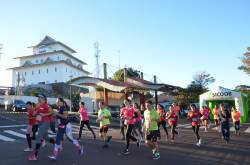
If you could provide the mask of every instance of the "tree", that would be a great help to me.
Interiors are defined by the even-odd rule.
[[[125,68],[121,69],[115,72],[112,78],[114,80],[124,82],[124,69]],[[133,68],[128,68],[127,70],[127,74],[129,77],[140,78],[140,71],[132,69]]]
[[[199,71],[201,72],[197,72],[193,77],[194,80],[191,82],[190,86],[194,86],[201,87],[205,89],[207,89],[207,86],[212,83],[215,82],[215,78],[213,77],[209,74],[208,74],[204,71]]]
[[[246,51],[241,58],[241,62],[244,64],[238,67],[239,70],[243,70],[245,72],[249,75],[250,75],[250,47],[248,47],[247,49],[247,53]]]

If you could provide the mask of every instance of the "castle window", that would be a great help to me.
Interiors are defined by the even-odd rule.
[[[46,71],[47,71],[47,74],[49,72],[48,67]]]

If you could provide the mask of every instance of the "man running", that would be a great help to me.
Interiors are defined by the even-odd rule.
[[[232,107],[232,113],[231,114],[233,122],[235,129],[235,134],[239,136],[240,136],[240,112],[234,107]]]
[[[99,102],[99,106],[98,117],[96,121],[99,122],[100,122],[100,134],[99,134],[102,139],[104,142],[103,148],[107,148],[108,146],[108,144],[112,138],[112,136],[107,136],[108,131],[110,123],[111,114],[109,110],[106,107],[104,102]]]
[[[225,108],[223,103],[221,104],[220,105],[219,120],[220,120],[221,126],[221,131],[223,138],[226,142],[228,144],[230,140],[230,123],[229,125],[230,114],[228,110],[226,109]]]
[[[152,151],[152,158],[154,159],[158,159],[160,158],[160,154],[158,145],[157,141],[158,129],[158,122],[160,117],[155,109],[152,108],[152,103],[151,101],[147,101],[146,104],[146,109],[144,112],[144,125],[146,133],[146,143],[148,146]]]
[[[87,108],[85,108],[85,104],[84,102],[80,102],[80,105],[79,103],[80,108],[78,112],[80,115],[80,124],[79,133],[78,140],[80,140],[82,133],[82,131],[85,124],[90,132],[91,131],[93,135],[93,138],[96,139],[96,136],[93,130],[90,126],[88,112]]]
[[[127,155],[129,154],[129,150],[130,140],[131,140],[137,143],[137,147],[140,147],[140,144],[141,140],[140,139],[136,139],[135,137],[131,135],[132,131],[133,131],[134,125],[136,121],[135,118],[138,116],[135,116],[135,112],[134,108],[130,106],[130,100],[126,100],[128,99],[124,100],[125,108],[124,106],[123,111],[124,125],[127,127],[126,132],[126,146],[125,150],[122,151],[122,154]]]
[[[57,160],[58,155],[60,150],[62,150],[61,145],[61,144],[64,134],[66,134],[67,139],[72,143],[74,144],[78,151],[81,156],[83,153],[83,146],[78,143],[78,141],[73,138],[72,133],[72,128],[70,123],[69,122],[68,116],[67,105],[63,98],[58,98],[57,101],[58,110],[55,112],[54,113],[54,114],[56,117],[58,124],[58,130],[56,135],[56,139],[54,147],[53,153],[50,157],[49,155],[48,157],[53,160]]]
[[[190,111],[188,115],[188,118],[191,122],[192,128],[194,133],[195,133],[197,140],[196,145],[199,146],[201,145],[201,139],[199,134],[200,122],[200,116],[201,116],[199,111],[197,109],[195,105],[196,104],[191,104],[190,109]]]

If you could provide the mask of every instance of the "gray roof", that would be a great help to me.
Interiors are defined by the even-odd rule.
[[[59,44],[68,49],[73,53],[76,53],[76,51],[64,44],[59,41],[57,41],[49,36],[46,35],[43,40],[36,45],[34,46],[30,46],[33,47],[38,47],[43,45],[47,45],[45,46],[55,44]]]

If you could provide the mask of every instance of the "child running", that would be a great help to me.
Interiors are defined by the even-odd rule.
[[[205,131],[206,133],[208,128],[209,114],[209,108],[205,105],[201,107],[203,108],[200,110],[201,115],[202,115],[201,119],[203,124],[205,127]]]
[[[35,137],[35,133],[34,129],[33,129],[36,124],[37,123],[35,117],[36,119],[36,112],[34,108],[32,103],[31,102],[27,102],[26,104],[27,110],[28,124],[27,128],[26,137],[28,145],[28,147],[23,150],[26,152],[28,152],[33,151],[32,146],[32,138]]]
[[[172,104],[169,108],[169,112],[167,112],[166,116],[166,120],[168,120],[168,123],[171,128],[171,142],[174,143],[175,135],[176,134],[177,134],[179,133],[175,130],[177,125],[178,117],[175,112],[173,107]]]
[[[103,148],[108,148],[108,144],[112,138],[112,136],[107,136],[108,131],[110,123],[111,114],[109,110],[106,107],[104,102],[99,102],[99,106],[98,117],[96,121],[96,122],[100,122],[100,133],[99,135],[104,142]]]
[[[239,136],[240,136],[240,112],[234,107],[232,107],[232,113],[231,114],[233,122],[235,129],[235,134]]]
[[[59,154],[59,150],[62,150],[61,145],[61,144],[64,134],[66,134],[67,138],[70,142],[74,144],[78,151],[80,155],[83,155],[83,146],[78,143],[78,141],[73,138],[72,133],[72,127],[70,123],[69,124],[68,116],[67,105],[63,98],[58,98],[57,101],[58,110],[55,112],[54,113],[54,114],[56,117],[58,124],[58,130],[56,135],[56,139],[54,147],[53,153],[50,157],[49,155],[48,157],[53,160],[57,160],[58,154]]]
[[[79,133],[78,140],[80,140],[82,133],[82,131],[85,124],[90,132],[91,131],[93,135],[93,138],[96,139],[96,136],[93,130],[90,126],[89,120],[88,111],[85,107],[84,105],[86,104],[84,102],[80,102],[79,107],[80,105],[80,108],[78,112],[80,115],[80,124]]]
[[[190,111],[188,115],[188,118],[191,122],[192,128],[194,133],[195,133],[197,140],[196,145],[199,146],[201,145],[201,139],[199,134],[200,122],[200,113],[197,109],[195,105],[196,104],[191,104],[190,109]]]
[[[155,159],[159,159],[160,157],[159,147],[157,142],[158,128],[157,122],[158,123],[160,117],[159,116],[155,109],[152,108],[152,103],[151,101],[147,101],[146,104],[146,109],[144,112],[144,124],[146,135],[146,143],[148,146],[152,151],[152,158]]]
[[[166,140],[170,139],[169,138],[168,131],[166,125],[166,114],[164,108],[161,104],[157,104],[157,113],[159,114],[160,118],[159,122],[158,123],[158,128],[159,134],[158,132],[159,139],[161,139],[160,126],[162,126],[166,134]]]

